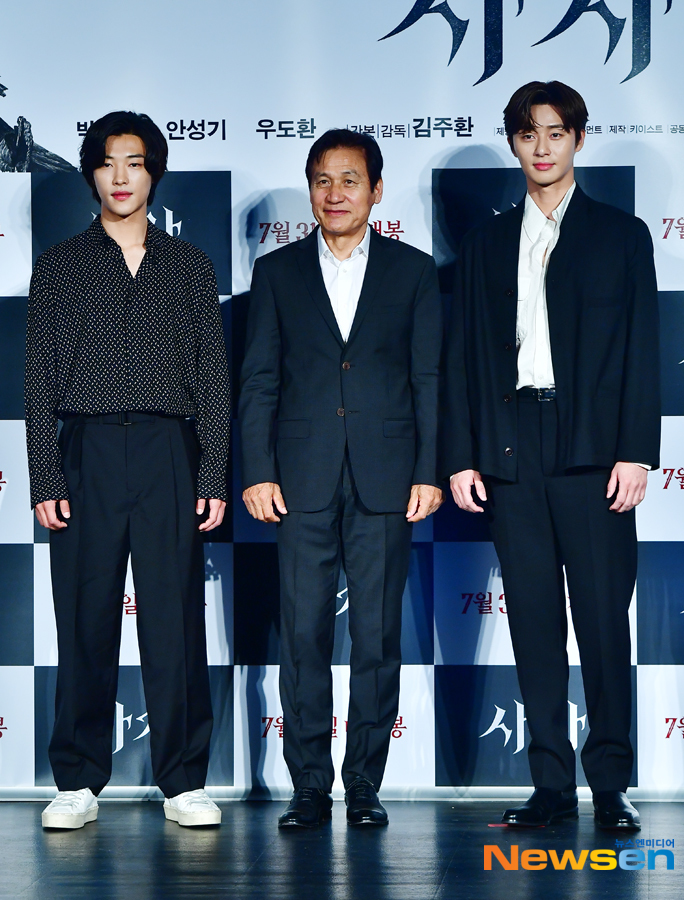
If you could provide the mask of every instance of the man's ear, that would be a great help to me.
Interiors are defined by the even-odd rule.
[[[514,145],[513,137],[509,136],[508,135],[507,139],[509,146],[514,157],[517,159],[517,154],[515,150]]]
[[[580,137],[576,144],[575,152],[579,152],[582,148],[584,144],[586,133],[583,129],[580,133]]]

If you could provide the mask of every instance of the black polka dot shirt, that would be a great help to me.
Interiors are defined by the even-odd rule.
[[[197,487],[198,498],[226,499],[226,466],[229,440],[230,404],[228,371],[216,282],[212,263],[202,251],[148,223],[146,252],[134,279],[117,244],[105,231],[98,216],[87,231],[49,249],[37,261],[31,281],[28,318],[25,393],[27,441],[32,506],[49,499],[69,499],[57,441],[58,418],[70,414],[104,414],[122,411],[153,412],[182,417],[195,416],[201,456]]]

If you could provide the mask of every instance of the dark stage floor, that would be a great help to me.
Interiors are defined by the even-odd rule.
[[[505,871],[494,858],[491,871],[484,871],[484,845],[496,844],[509,860],[512,844],[524,849],[555,850],[559,859],[568,848],[578,857],[582,850],[616,849],[616,834],[594,830],[589,803],[582,802],[580,821],[532,831],[488,827],[500,817],[501,802],[387,802],[390,819],[389,829],[351,829],[346,826],[343,803],[335,802],[332,823],[316,832],[277,832],[276,819],[284,803],[222,802],[223,822],[221,829],[185,829],[164,820],[159,802],[102,802],[98,821],[74,832],[43,832],[40,817],[44,802],[0,802],[0,897],[27,900],[139,900],[168,900],[172,898],[277,898],[281,900],[467,900],[555,900],[600,898],[678,900],[684,896],[684,803],[639,803],[643,826],[639,838],[674,840],[674,870],[666,871],[664,857],[657,858],[654,871],[591,870],[589,858],[581,871],[529,870]]]

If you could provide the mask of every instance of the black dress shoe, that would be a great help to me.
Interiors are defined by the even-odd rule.
[[[376,791],[372,783],[367,778],[357,777],[347,788],[345,794],[345,801],[347,808],[347,820],[349,825],[375,825],[384,826],[388,824],[388,814],[380,802]]]
[[[537,788],[527,802],[519,807],[507,809],[504,813],[501,821],[507,825],[524,827],[545,826],[556,820],[579,817],[577,791],[557,791],[545,788]]]
[[[593,793],[594,815],[596,824],[600,827],[606,829],[640,830],[641,826],[639,813],[629,801],[625,793],[618,791],[603,791]]]
[[[332,804],[332,798],[325,790],[308,787],[303,787],[295,790],[292,798],[288,806],[278,820],[278,827],[294,827],[315,828],[331,818]]]

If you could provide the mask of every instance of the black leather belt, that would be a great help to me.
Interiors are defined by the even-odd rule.
[[[518,397],[533,399],[541,402],[555,400],[556,396],[556,392],[555,388],[544,388],[524,387],[517,390]]]
[[[88,424],[107,424],[122,425],[122,426],[145,422],[153,422],[161,418],[168,419],[178,419],[182,421],[186,421],[186,417],[169,416],[157,413],[146,413],[131,411],[122,411],[115,413],[96,415],[74,414],[67,414],[63,418],[76,418]]]

